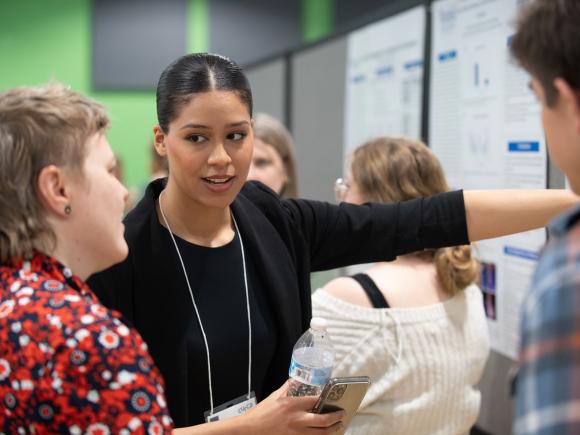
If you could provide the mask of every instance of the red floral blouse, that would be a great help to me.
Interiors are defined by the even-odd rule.
[[[165,403],[162,380],[148,353],[146,345],[136,331],[125,326],[120,319],[121,315],[102,306],[86,284],[68,269],[52,258],[36,253],[32,260],[0,265],[0,433],[62,433],[81,434],[138,433],[159,434],[171,431],[172,425]]]

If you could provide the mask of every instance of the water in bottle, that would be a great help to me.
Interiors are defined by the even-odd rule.
[[[321,318],[312,318],[310,325],[310,329],[303,334],[294,346],[289,372],[290,382],[287,396],[302,396],[319,395],[327,381],[331,377],[334,364],[335,352],[327,332],[327,324],[325,320]]]

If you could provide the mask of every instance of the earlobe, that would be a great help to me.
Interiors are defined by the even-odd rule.
[[[167,152],[166,148],[165,141],[166,136],[162,129],[159,125],[155,125],[153,129],[154,139],[154,146],[156,150],[157,153],[161,156],[166,156]]]
[[[40,172],[37,181],[38,192],[40,202],[46,207],[49,212],[63,217],[70,214],[71,210],[71,200],[67,178],[62,169],[54,165],[50,165],[43,168]]]

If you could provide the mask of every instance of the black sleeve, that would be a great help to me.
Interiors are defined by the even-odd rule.
[[[400,255],[429,248],[460,245],[469,243],[468,238],[465,208],[462,191],[454,191],[425,198],[421,198],[394,204],[366,204],[361,206],[344,203],[337,205],[322,202],[303,200],[283,200],[283,206],[310,248],[312,270],[322,270],[355,264],[379,261],[390,261]]]

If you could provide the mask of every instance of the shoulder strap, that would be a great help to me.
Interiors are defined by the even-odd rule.
[[[366,293],[374,308],[390,308],[390,307],[384,296],[375,283],[368,275],[363,273],[359,273],[351,276],[352,279],[356,280]]]

